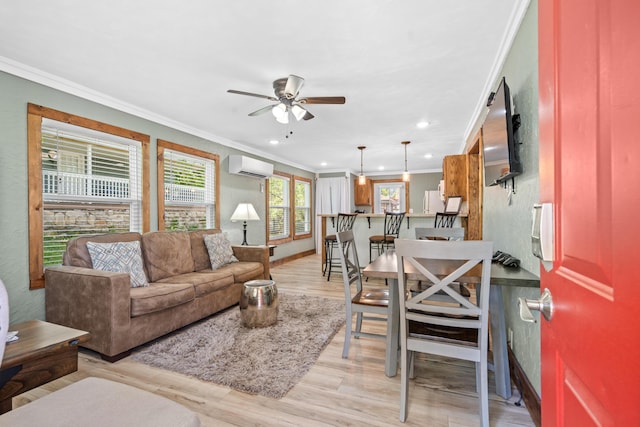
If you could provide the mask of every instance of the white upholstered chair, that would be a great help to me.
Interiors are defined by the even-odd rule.
[[[0,426],[25,427],[41,426],[54,427],[82,427],[86,426],[99,427],[140,427],[144,426],[155,427],[200,427],[200,421],[197,414],[177,403],[166,398],[131,386],[100,378],[88,377],[49,394],[0,416]],[[9,308],[7,292],[3,283],[0,279],[0,362],[3,358],[9,324]]]
[[[488,348],[488,314],[492,242],[482,241],[442,241],[397,239],[395,243],[398,269],[398,282],[400,321],[401,365],[401,385],[400,420],[405,422],[408,411],[408,379],[413,376],[413,361],[415,352],[427,353],[471,361],[475,363],[476,375],[476,386],[480,404],[481,426],[489,427],[487,354]],[[468,329],[477,329],[477,341],[471,343],[467,341],[430,335],[427,328],[421,330],[420,325]],[[405,287],[405,262],[434,284],[423,291],[406,296]],[[466,275],[468,278],[480,276],[479,283],[475,284],[476,298],[468,298],[460,294],[460,287],[454,283]],[[443,278],[439,268],[451,260],[456,266],[449,269],[450,273]],[[443,292],[454,304],[443,304],[440,297]],[[410,322],[418,328],[411,327]]]
[[[336,234],[341,264],[345,298],[346,315],[345,339],[342,357],[347,358],[352,335],[354,338],[362,337],[386,339],[386,335],[362,332],[362,320],[386,321],[387,317],[389,301],[389,289],[376,289],[363,287],[362,279],[353,231],[345,231]],[[354,312],[356,316],[356,325],[354,330],[352,323]],[[376,314],[378,316],[365,316],[364,313]]]

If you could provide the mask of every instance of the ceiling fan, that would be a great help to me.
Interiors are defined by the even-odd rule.
[[[266,106],[248,114],[250,116],[256,116],[271,111],[278,122],[285,124],[289,123],[289,113],[293,114],[296,120],[309,120],[316,117],[303,107],[304,104],[345,104],[345,97],[315,97],[297,98],[298,94],[304,83],[304,79],[298,76],[291,75],[287,78],[281,78],[274,81],[273,86],[275,97],[230,89],[226,92],[237,94],[262,98],[278,103]]]

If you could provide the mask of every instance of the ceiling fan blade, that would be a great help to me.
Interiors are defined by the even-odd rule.
[[[271,105],[264,107],[250,113],[247,115],[254,117],[252,116],[257,116],[265,113],[273,109],[273,106]]]
[[[265,95],[258,94],[247,92],[235,90],[227,90],[228,93],[238,94],[243,95],[261,98],[266,99],[273,101],[278,101],[278,99],[274,97]]]
[[[298,94],[304,83],[304,79],[298,76],[293,75],[289,75],[285,86],[284,93],[285,97],[289,99],[294,99]]]
[[[298,102],[308,104],[345,104],[346,100],[345,97],[310,97],[304,98],[299,100]]]
[[[307,111],[303,118],[304,121],[309,120],[314,118],[315,116],[308,111]]]

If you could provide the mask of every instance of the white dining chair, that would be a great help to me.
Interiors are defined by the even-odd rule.
[[[386,335],[373,333],[362,332],[362,320],[387,321],[389,302],[389,290],[363,287],[362,278],[353,230],[336,233],[339,250],[344,288],[346,315],[345,338],[343,349],[342,358],[347,358],[352,335],[356,338],[363,337],[386,339]],[[356,316],[356,324],[354,329],[352,323],[354,312]],[[363,313],[375,314],[378,316],[365,316]]]
[[[398,290],[400,318],[401,376],[400,419],[403,423],[407,419],[408,381],[413,375],[414,352],[426,353],[471,361],[475,363],[476,377],[476,387],[480,404],[481,426],[489,427],[487,354],[488,348],[488,314],[491,262],[493,243],[486,241],[442,241],[397,239],[395,244],[398,269]],[[478,330],[477,340],[471,343],[460,339],[436,337],[429,334],[428,326],[471,329]],[[434,284],[423,292],[406,294],[405,263],[410,264],[414,270]],[[454,283],[464,276],[476,277],[480,274],[480,283],[475,283],[476,298],[468,298],[460,294],[460,287]],[[432,271],[437,263],[443,264],[443,259],[446,263],[450,260],[457,262],[452,272],[445,277],[439,277]],[[443,304],[440,297],[444,293],[455,304]],[[410,324],[418,326],[427,326],[427,328],[412,328]]]

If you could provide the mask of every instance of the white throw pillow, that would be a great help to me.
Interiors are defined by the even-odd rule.
[[[223,233],[217,233],[213,234],[205,234],[203,238],[209,254],[212,269],[215,270],[223,266],[233,262],[238,262],[238,259],[233,254],[231,244],[227,238]]]
[[[130,282],[132,288],[143,287],[149,286],[143,267],[140,245],[139,241],[132,241],[130,242],[119,242],[105,243],[87,242],[87,248],[89,252],[94,269],[113,272],[129,273],[131,278]]]

